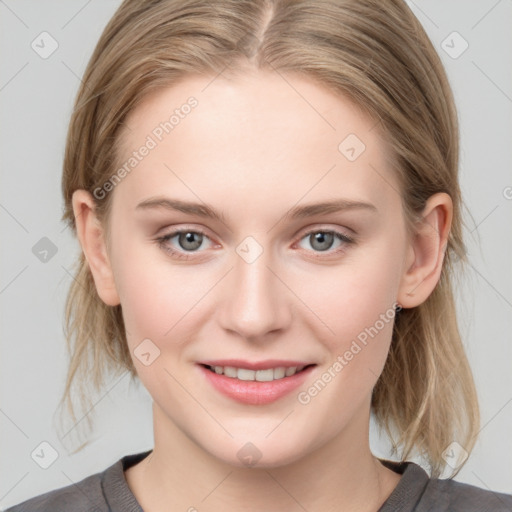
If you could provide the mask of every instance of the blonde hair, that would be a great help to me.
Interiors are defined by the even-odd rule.
[[[392,342],[384,369],[372,393],[372,412],[393,443],[393,450],[403,461],[415,451],[429,463],[431,476],[439,476],[446,466],[442,452],[455,440],[471,453],[479,426],[479,410],[474,382],[458,329],[452,285],[456,265],[466,259],[462,235],[461,200],[458,182],[459,131],[454,100],[442,63],[424,30],[405,2],[398,0],[124,0],[104,30],[87,67],[70,122],[65,152],[62,185],[65,207],[62,219],[77,233],[71,200],[74,190],[84,189],[92,193],[114,174],[121,160],[120,143],[124,119],[149,93],[172,85],[194,73],[218,74],[227,68],[243,72],[244,66],[299,73],[347,97],[379,123],[395,163],[406,219],[413,220],[422,210],[427,199],[436,192],[446,192],[452,197],[454,208],[453,222],[440,281],[429,298],[418,307],[400,311],[395,320]],[[82,252],[78,260],[65,311],[70,364],[63,399],[76,420],[71,391],[76,384],[82,405],[88,402],[84,389],[91,381],[97,391],[103,383],[106,370],[128,371],[134,379],[136,374],[126,342],[121,306],[107,306],[99,297],[89,268]],[[112,193],[101,199],[95,197],[96,213],[108,231],[108,217]]]

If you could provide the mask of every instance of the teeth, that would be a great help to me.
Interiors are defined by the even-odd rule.
[[[228,377],[235,378],[237,378],[237,369],[233,367],[224,367],[223,370],[224,375]]]
[[[218,375],[222,374],[228,377],[246,381],[253,381],[268,382],[281,379],[285,377],[289,377],[302,370],[306,366],[292,367],[280,367],[261,370],[252,370],[241,368],[237,368],[228,366],[224,367],[221,366],[207,367]]]
[[[286,376],[288,376],[292,375],[297,372],[296,371],[297,368],[295,367],[290,367],[286,369]]]
[[[255,376],[256,372],[252,370],[242,369],[237,369],[233,368],[233,371],[236,372],[236,377],[240,380],[250,381],[251,380],[255,380]],[[228,368],[224,369],[227,370]]]
[[[285,375],[285,371],[286,371],[284,367],[278,367],[273,370],[273,378],[275,379],[279,379],[284,377]]]
[[[265,370],[260,370],[253,372],[255,375],[255,380],[259,381],[266,382],[274,380],[274,369],[270,368]]]

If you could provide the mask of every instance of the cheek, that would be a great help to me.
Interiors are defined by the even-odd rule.
[[[172,263],[155,243],[148,241],[141,242],[132,237],[119,237],[118,246],[123,248],[114,260],[116,283],[120,298],[131,353],[145,339],[149,339],[163,351],[174,350],[195,337],[196,331],[201,324],[199,316],[203,314],[203,308],[209,292],[220,277],[211,269],[205,268],[200,272],[197,267]]]
[[[304,287],[304,301],[314,313],[317,325],[324,325],[317,331],[330,354],[332,363],[339,355],[353,367],[363,365],[378,375],[386,359],[392,334],[395,311],[394,307],[400,283],[404,246],[402,237],[398,235],[393,238],[382,238],[350,255],[342,265],[318,272],[315,277],[315,286]],[[364,374],[371,376],[368,371]]]
[[[149,265],[143,268],[134,261],[130,271],[128,260],[126,272],[122,274],[123,288],[121,296],[121,301],[125,323],[132,334],[138,337],[150,338],[159,344],[164,343],[179,343],[183,341],[181,333],[188,319],[194,316],[194,307],[206,292],[205,283],[198,283],[189,273],[164,265]]]
[[[315,333],[329,353],[323,361],[322,370],[301,389],[297,397],[299,404],[307,406],[311,403],[319,411],[328,408],[336,407],[339,413],[334,423],[338,428],[349,418],[355,415],[357,410],[366,407],[372,391],[385,365],[391,341],[395,314],[394,302],[397,278],[392,277],[392,268],[387,266],[388,272],[382,267],[361,264],[357,267],[340,269],[338,278],[325,283],[326,294],[310,294],[311,303],[315,302],[317,315],[329,328],[328,335],[325,327],[317,328]]]

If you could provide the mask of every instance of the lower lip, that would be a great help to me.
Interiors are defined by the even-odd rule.
[[[275,401],[291,392],[302,384],[316,366],[311,366],[289,377],[267,382],[253,381],[246,381],[216,373],[201,365],[199,367],[213,387],[225,395],[241,403],[253,405],[264,405]]]

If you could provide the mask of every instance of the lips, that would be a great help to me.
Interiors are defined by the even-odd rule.
[[[222,394],[238,402],[249,405],[264,405],[275,401],[289,394],[304,382],[314,369],[317,364],[301,361],[279,360],[269,360],[257,362],[251,362],[231,359],[229,360],[214,360],[202,362],[196,365],[205,379],[211,384],[213,388]],[[273,379],[269,377],[257,378],[262,375],[273,369],[274,373],[285,371],[285,376],[280,375]],[[227,369],[232,376],[224,375],[223,371]],[[236,369],[237,374],[231,374]],[[291,375],[286,375],[287,370]]]

